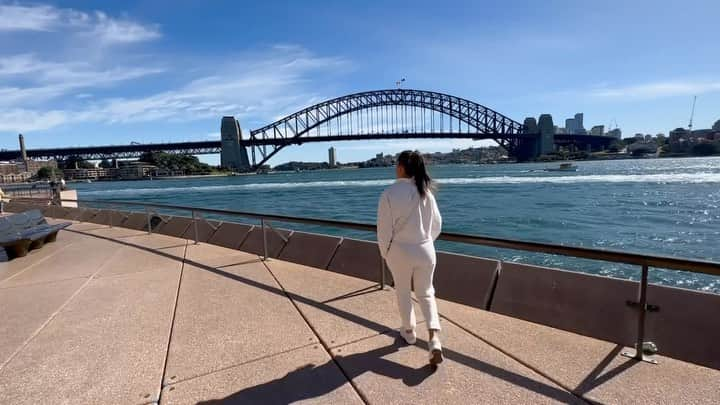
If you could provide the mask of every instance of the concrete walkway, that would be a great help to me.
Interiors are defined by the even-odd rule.
[[[397,339],[395,329],[399,323],[392,289],[381,291],[373,283],[319,269],[277,260],[262,261],[255,255],[206,244],[195,245],[187,240],[79,222],[60,234],[58,241],[17,260],[0,264],[0,404],[115,404],[280,403],[443,403],[720,403],[720,371],[659,356],[660,365],[641,364],[620,356],[621,346],[440,300],[446,360],[437,371],[427,365],[425,333],[420,331],[418,345],[408,347]]]

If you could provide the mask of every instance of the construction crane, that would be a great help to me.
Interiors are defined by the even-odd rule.
[[[697,96],[694,96],[693,101],[691,113],[689,121],[688,129],[689,133],[692,133],[693,121],[695,108]]]

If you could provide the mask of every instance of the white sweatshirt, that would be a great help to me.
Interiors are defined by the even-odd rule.
[[[442,219],[434,197],[429,191],[422,201],[413,179],[399,179],[385,190],[380,197],[377,216],[377,237],[381,254],[385,259],[391,243],[410,244],[418,245],[435,240],[441,232]]]

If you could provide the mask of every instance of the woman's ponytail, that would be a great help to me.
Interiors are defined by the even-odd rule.
[[[398,158],[398,164],[402,165],[405,170],[405,172],[408,176],[413,178],[419,194],[423,198],[427,195],[428,191],[433,187],[432,180],[427,172],[423,156],[419,152],[406,150],[401,153]]]

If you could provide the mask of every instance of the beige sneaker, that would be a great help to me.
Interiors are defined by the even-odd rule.
[[[415,330],[413,330],[409,333],[407,333],[404,329],[400,329],[400,334],[407,344],[412,345],[416,344],[416,335]]]
[[[429,361],[431,365],[437,365],[443,362],[442,348],[440,340],[436,333],[433,338],[428,342],[429,356]]]

